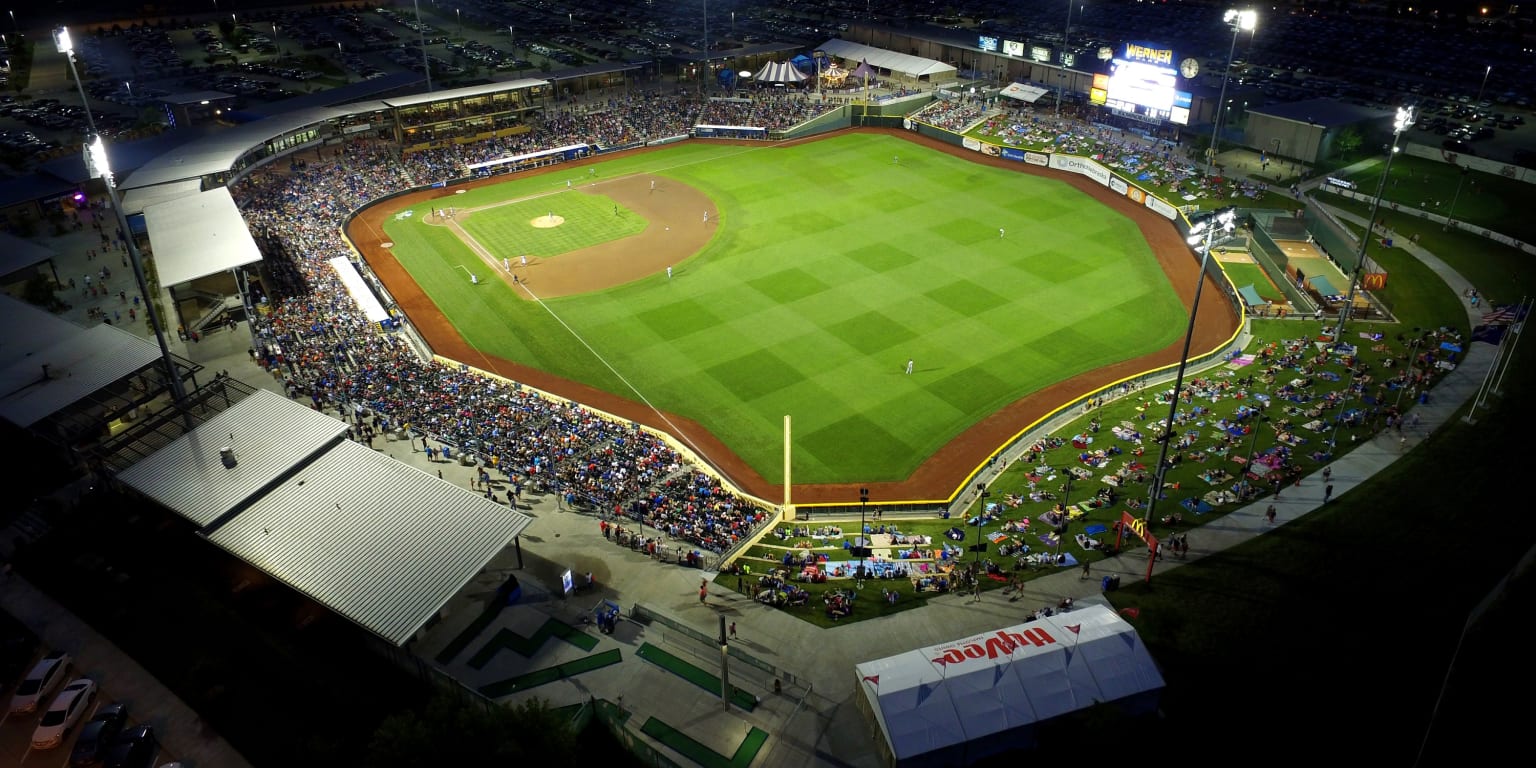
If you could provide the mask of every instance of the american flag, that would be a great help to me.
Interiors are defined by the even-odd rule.
[[[1481,319],[1481,324],[1488,325],[1506,325],[1511,323],[1518,319],[1517,314],[1517,308],[1513,306],[1503,306],[1483,315]]]

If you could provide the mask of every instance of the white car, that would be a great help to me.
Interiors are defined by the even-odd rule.
[[[67,734],[83,717],[95,698],[97,687],[93,680],[86,678],[77,678],[62,689],[42,716],[33,734],[31,744],[34,749],[49,749],[59,746]]]
[[[14,714],[23,714],[36,711],[40,702],[54,690],[63,680],[70,663],[70,657],[62,652],[44,657],[39,661],[17,687],[10,702],[10,711]]]

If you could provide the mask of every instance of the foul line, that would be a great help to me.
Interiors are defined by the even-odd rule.
[[[570,326],[524,283],[520,285],[538,305],[543,308],[601,363],[665,423],[672,428],[674,437],[691,448],[697,457],[738,488],[742,487],[721,468],[710,459],[709,455],[691,440],[680,426],[671,420],[666,413],[656,406],[577,332]]]

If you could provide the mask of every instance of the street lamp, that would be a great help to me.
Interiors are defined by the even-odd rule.
[[[816,87],[817,101],[821,102],[822,84],[822,63],[827,57],[827,53],[823,50],[818,49],[813,52],[813,58],[816,64]]]
[[[461,39],[463,37],[462,22],[461,9],[455,8],[456,19],[458,30],[458,35]]]
[[[125,236],[125,243],[138,290],[144,298],[145,311],[158,343],[170,387],[176,406],[181,409],[185,404],[186,394],[175,363],[169,349],[154,298],[149,291],[140,254],[119,198],[104,142],[96,128],[90,106],[80,79],[74,57],[72,40],[67,27],[58,27],[53,34],[58,52],[65,54],[84,108],[91,136],[83,147],[85,164],[89,176],[103,179],[118,224]]]
[[[1056,100],[1055,115],[1059,118],[1061,103],[1064,97],[1066,74],[1066,66],[1067,48],[1069,39],[1072,13],[1076,0],[1069,0],[1067,10],[1067,19],[1064,31],[1062,50],[1059,63],[1060,62],[1058,95]]]
[[[1169,446],[1173,439],[1174,424],[1180,400],[1179,396],[1188,361],[1202,290],[1207,278],[1207,269],[1211,250],[1218,234],[1225,236],[1235,228],[1236,210],[1233,206],[1217,210],[1191,227],[1187,240],[1190,245],[1203,244],[1197,285],[1191,308],[1189,321],[1176,375],[1168,414],[1160,440],[1162,444],[1145,517],[1148,522],[1152,520],[1156,505],[1161,493],[1167,469],[1167,457]]]
[[[1477,99],[1477,105],[1481,108],[1485,88],[1487,83],[1488,77],[1491,72],[1491,64],[1485,67],[1485,74],[1480,86]]]
[[[1342,343],[1344,327],[1354,308],[1353,301],[1366,258],[1367,247],[1373,235],[1375,224],[1385,187],[1395,156],[1398,152],[1398,139],[1406,129],[1414,124],[1414,116],[1412,107],[1399,107],[1394,118],[1392,141],[1383,173],[1380,178],[1367,221],[1367,229],[1361,239],[1357,262],[1351,276],[1349,288],[1344,305],[1340,312],[1334,335],[1335,345]]]
[[[1256,29],[1257,13],[1251,10],[1227,10],[1223,18],[1224,23],[1228,24],[1233,33],[1220,93],[1217,103],[1216,113],[1213,118],[1213,124],[1211,144],[1207,152],[1207,160],[1206,177],[1211,175],[1219,143],[1219,136],[1221,128],[1222,106],[1226,100],[1225,94],[1227,89],[1238,36],[1241,31],[1252,31]]]
[[[976,518],[977,522],[977,532],[976,543],[973,550],[975,554],[974,561],[979,565],[980,554],[983,550],[982,539],[982,519],[986,511],[986,500],[991,495],[985,483],[978,482],[976,485],[978,496],[979,512]]]

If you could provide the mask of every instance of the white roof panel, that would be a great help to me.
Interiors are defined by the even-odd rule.
[[[258,391],[117,475],[116,479],[203,528],[257,495],[261,490],[346,434],[347,423],[267,390]],[[236,466],[225,468],[219,453],[223,447],[232,447]]]
[[[7,369],[29,359],[34,366],[38,364],[38,354],[62,342],[70,337],[84,333],[86,329],[60,316],[0,292],[0,329],[26,329],[25,333],[8,332],[0,334],[0,369]],[[40,377],[42,370],[38,367],[32,370]]]
[[[108,324],[101,324],[65,336],[0,370],[0,417],[22,427],[29,427],[97,391],[159,359],[159,351],[155,344]],[[32,329],[28,326],[26,334],[10,333],[6,336],[31,335]],[[43,374],[43,365],[48,365],[46,379]]]
[[[957,71],[954,66],[935,60],[909,55],[839,39],[830,39],[819,48],[836,57],[849,61],[867,61],[871,66],[885,69],[911,76],[937,75]]]
[[[406,642],[460,589],[532,521],[530,517],[351,441],[341,442],[208,535],[212,542],[397,646]]]
[[[262,257],[227,187],[218,187],[197,194],[151,205],[144,209],[145,222],[154,251],[154,261],[160,285],[171,286],[260,261]]]
[[[199,194],[202,190],[202,179],[195,178],[154,186],[127,190],[121,197],[124,213],[129,216],[142,213],[149,206]]]

